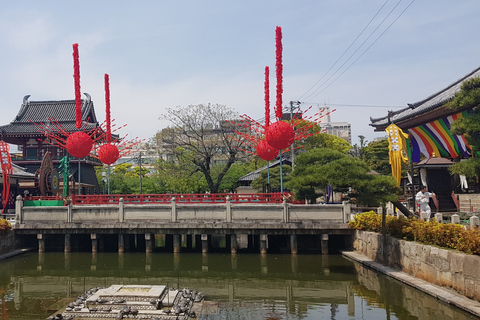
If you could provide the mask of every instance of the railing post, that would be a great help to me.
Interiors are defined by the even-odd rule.
[[[67,207],[67,223],[71,223],[73,222],[72,205],[70,202]]]
[[[350,219],[349,218],[351,214],[351,206],[349,202],[343,200],[342,205],[344,217],[344,223],[348,223]]]
[[[451,217],[451,223],[455,224],[459,224],[460,222],[460,218],[458,214],[453,214]]]
[[[177,222],[177,216],[176,203],[176,199],[177,198],[173,197],[171,199],[171,222]]]
[[[16,197],[15,210],[15,216],[16,214],[15,221],[15,225],[18,226],[22,223],[23,223],[23,200],[21,195],[19,195]]]
[[[443,215],[440,213],[436,213],[434,217],[435,219],[438,223],[442,223],[443,219]]]
[[[124,222],[124,199],[123,197],[119,199],[119,222]]]
[[[286,223],[291,222],[289,221],[290,216],[289,207],[287,201],[287,199],[283,199],[282,207],[283,209],[283,222]]]
[[[474,228],[475,226],[479,226],[480,220],[479,222],[480,218],[477,216],[472,216],[470,219],[470,227]]]
[[[231,205],[231,200],[230,196],[227,196],[226,199],[226,222],[232,222],[232,218]]]

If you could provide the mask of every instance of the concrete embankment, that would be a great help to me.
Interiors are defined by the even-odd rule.
[[[480,317],[480,271],[478,267],[480,263],[480,256],[464,254],[456,251],[443,249],[414,242],[397,239],[387,236],[385,243],[381,234],[363,231],[355,231],[354,252],[343,252],[343,255],[362,264],[385,274],[415,288],[433,296],[446,303],[451,304]],[[386,243],[386,260],[384,264],[384,247]]]

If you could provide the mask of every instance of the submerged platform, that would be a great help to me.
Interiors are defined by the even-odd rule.
[[[189,319],[194,319],[201,315],[203,311],[204,299],[203,293],[188,289],[172,289],[162,285],[113,285],[107,288],[93,288],[89,290],[83,295],[78,297],[67,306],[48,318],[50,320],[57,320],[61,319],[70,320],[84,320],[104,318],[119,319],[142,319],[146,320]]]

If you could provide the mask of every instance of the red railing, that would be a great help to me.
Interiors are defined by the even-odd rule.
[[[123,198],[125,204],[144,204],[167,203],[171,203],[174,196],[176,203],[188,204],[207,203],[225,203],[228,195],[232,203],[282,203],[284,196],[288,193],[266,193],[244,194],[233,194],[223,193],[221,194],[133,194],[123,195],[119,194],[109,195],[71,195],[71,203],[75,205],[112,204],[118,204],[120,198]],[[63,198],[58,196],[27,196],[24,200],[59,200]]]

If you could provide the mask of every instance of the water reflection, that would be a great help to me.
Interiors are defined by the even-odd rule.
[[[459,310],[448,306],[422,293],[338,256],[304,255],[217,254],[99,253],[31,253],[0,262],[0,290],[4,290],[9,319],[40,319],[45,318],[89,288],[114,284],[168,284],[173,287],[186,287],[205,292],[208,299],[218,301],[218,308],[211,309],[211,314],[205,315],[203,319],[382,319],[463,320],[475,318]]]

